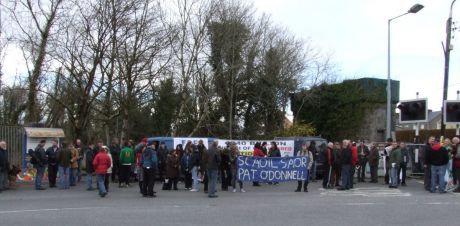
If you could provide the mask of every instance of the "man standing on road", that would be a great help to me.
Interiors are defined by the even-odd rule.
[[[397,143],[398,142],[393,142],[391,148],[390,156],[389,160],[389,164],[391,168],[390,171],[390,179],[389,188],[397,188],[399,179],[398,178],[399,167],[401,162],[401,151]]]
[[[125,185],[124,186],[129,187],[130,185],[131,165],[134,164],[135,160],[135,156],[134,151],[131,147],[131,143],[129,141],[125,141],[124,146],[120,153],[119,159],[120,161],[120,167],[119,183],[119,187],[121,187],[124,185],[121,183],[125,183]]]
[[[435,139],[435,137],[434,136],[430,136],[428,139],[427,143],[424,147],[424,184],[425,190],[430,191],[431,187],[431,166],[427,160],[427,153],[431,152],[432,148],[432,145],[434,145]]]
[[[119,176],[119,172],[120,164],[119,158],[121,150],[120,145],[118,139],[117,140],[116,138],[112,140],[112,144],[110,146],[110,153],[113,159],[113,166],[112,170],[111,177],[112,182],[115,182],[117,177]],[[118,179],[119,181],[119,178]]]
[[[330,186],[333,171],[332,168],[334,160],[333,157],[333,143],[329,142],[326,149],[322,150],[321,155],[322,153],[323,169],[323,188],[327,189],[329,184]]]
[[[51,188],[56,187],[56,180],[58,168],[57,161],[57,154],[59,150],[58,144],[58,140],[56,139],[55,138],[52,142],[52,146],[47,149],[46,151],[46,155],[48,159],[48,173],[49,187]]]
[[[44,190],[46,189],[42,187],[42,178],[43,178],[47,163],[46,154],[44,147],[46,143],[45,139],[40,141],[40,142],[34,150],[37,162],[33,165],[36,170],[35,185],[35,189],[38,190]]]
[[[398,182],[400,180],[400,182],[401,186],[406,186],[406,177],[407,165],[409,161],[409,152],[404,142],[401,142],[400,144],[401,156],[401,160],[400,167],[398,171]],[[402,176],[401,180],[399,178],[399,176],[402,172]]]
[[[70,183],[69,179],[70,175],[70,168],[72,156],[71,150],[73,147],[72,143],[67,144],[63,144],[63,149],[60,150],[57,154],[57,160],[60,180],[59,185],[59,189],[69,189],[70,187]],[[92,161],[91,164],[92,166]]]
[[[350,147],[350,141],[345,139],[342,143],[341,157],[342,171],[341,169],[342,184],[340,188],[337,189],[339,190],[349,190],[351,187],[351,177],[352,157],[352,151]]]
[[[358,182],[365,182],[365,176],[366,166],[368,161],[369,149],[364,143],[365,142],[361,141],[358,148],[358,160],[359,166],[357,174],[358,178]]]
[[[378,172],[379,160],[380,156],[379,155],[379,151],[375,143],[372,143],[371,145],[371,149],[368,158],[370,168],[371,178],[371,183],[377,183],[378,181]]]
[[[141,160],[143,168],[143,172],[144,180],[142,188],[143,197],[152,197],[150,198],[156,197],[154,190],[155,176],[156,173],[158,168],[158,158],[157,153],[155,150],[155,142],[153,141],[149,141],[148,143],[148,147],[146,148],[142,154],[142,158]]]
[[[448,151],[437,142],[435,142],[431,148],[426,154],[425,159],[425,165],[431,165],[431,185],[430,192],[433,193],[436,191],[437,186],[440,193],[446,193],[445,188],[446,188],[445,175],[449,157],[448,156]]]
[[[341,172],[341,146],[339,142],[335,142],[334,145],[334,150],[333,154],[334,162],[334,169],[333,167],[334,175],[335,187],[339,187],[340,186]]]
[[[209,187],[208,194],[209,199],[210,198],[215,198],[219,196],[215,195],[218,172],[221,161],[220,153],[219,152],[217,148],[218,148],[218,142],[214,141],[211,146],[212,147],[208,150],[207,157],[208,178]]]
[[[0,140],[0,192],[8,188],[8,173],[9,169],[8,156],[7,146],[6,142],[2,140],[1,142]]]
[[[94,169],[92,163],[97,152],[97,151],[94,150],[94,145],[91,143],[89,143],[89,144],[85,151],[86,170],[87,175],[86,178],[86,186],[88,191],[91,191],[95,189],[92,187],[93,181],[93,177]]]

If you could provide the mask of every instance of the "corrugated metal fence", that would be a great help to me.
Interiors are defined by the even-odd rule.
[[[23,145],[25,144],[24,139],[25,139],[24,132],[24,128],[20,126],[12,126],[0,125],[0,140],[4,140],[7,142],[7,146],[8,154],[10,165],[16,165],[21,168],[22,167],[23,153]]]

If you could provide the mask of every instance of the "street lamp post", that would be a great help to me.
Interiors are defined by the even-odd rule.
[[[387,73],[387,108],[386,117],[387,115],[386,122],[386,138],[391,138],[391,120],[392,116],[391,103],[391,71],[390,62],[391,64],[390,51],[391,47],[390,43],[390,29],[391,21],[408,14],[411,13],[416,13],[421,10],[424,6],[420,4],[415,4],[405,13],[395,17],[388,19],[388,46]]]
[[[452,12],[453,6],[456,0],[453,0],[451,4],[450,10],[449,17],[446,23],[446,42],[444,48],[445,63],[444,68],[444,74],[443,95],[443,104],[445,100],[447,100],[448,89],[449,71],[450,54],[451,48],[451,42],[452,22]],[[444,120],[445,122],[444,116],[445,115],[441,114],[441,136],[445,136],[445,125]],[[443,110],[440,111],[443,112]]]

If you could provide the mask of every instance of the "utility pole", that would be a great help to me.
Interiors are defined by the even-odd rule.
[[[446,23],[446,42],[444,48],[445,61],[444,70],[444,78],[443,95],[443,99],[442,103],[447,100],[448,88],[449,72],[450,52],[453,48],[451,46],[452,21],[452,12],[453,6],[456,1],[457,0],[453,0],[451,4],[450,10],[449,17]],[[445,121],[444,116],[445,115],[441,114],[441,136],[445,136]],[[441,109],[441,112],[443,112],[443,109]]]

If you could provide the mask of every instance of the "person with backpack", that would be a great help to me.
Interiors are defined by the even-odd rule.
[[[119,183],[119,187],[122,187],[122,183],[126,183],[125,184],[126,187],[130,187],[129,181],[130,181],[131,166],[135,161],[135,156],[134,151],[131,147],[131,143],[129,141],[125,141],[124,143],[124,147],[122,149],[120,153],[119,160],[120,158],[120,170]]]
[[[46,143],[46,140],[41,140],[33,152],[33,156],[30,157],[32,157],[31,162],[36,170],[35,185],[35,189],[38,190],[45,190],[45,189],[42,185],[42,178],[43,178],[47,163],[46,153],[44,147]]]
[[[142,191],[143,197],[149,197],[151,198],[156,197],[154,190],[155,177],[158,167],[158,158],[157,153],[155,150],[155,145],[154,141],[148,141],[148,145],[147,147],[142,154],[141,160],[143,169],[144,177],[143,185],[142,187]]]

